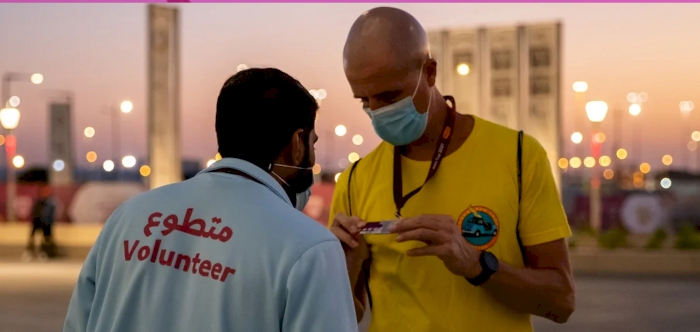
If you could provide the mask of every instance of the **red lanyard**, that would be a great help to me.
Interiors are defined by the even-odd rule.
[[[401,154],[400,147],[396,146],[394,150],[393,188],[393,195],[397,211],[395,216],[401,219],[401,210],[409,199],[418,193],[424,186],[435,174],[446,152],[448,144],[451,140],[453,134],[456,118],[456,105],[453,97],[449,96],[444,97],[452,106],[448,105],[448,109],[437,145],[431,161],[430,168],[426,178],[423,184],[403,197],[402,171],[401,162]]]

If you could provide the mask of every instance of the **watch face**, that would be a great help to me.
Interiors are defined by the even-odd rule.
[[[484,255],[484,262],[486,266],[489,270],[494,271],[494,272],[498,270],[498,262],[497,258],[493,254],[489,252],[485,252]]]

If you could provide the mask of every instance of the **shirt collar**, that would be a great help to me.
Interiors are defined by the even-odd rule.
[[[274,179],[272,175],[259,167],[245,160],[234,158],[223,158],[198,173],[198,175],[220,169],[227,168],[231,168],[245,173],[258,180],[286,202],[291,205],[291,201],[281,185]]]

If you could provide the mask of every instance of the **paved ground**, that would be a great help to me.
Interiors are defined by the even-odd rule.
[[[627,332],[665,331],[682,332],[700,331],[700,280],[695,280],[606,277],[589,277],[577,277],[578,301],[578,309],[567,325],[558,325],[539,319],[535,319],[535,330],[539,332],[554,332],[558,331],[577,332]],[[0,332],[51,332],[60,331],[74,281],[80,268],[79,263],[0,263]]]

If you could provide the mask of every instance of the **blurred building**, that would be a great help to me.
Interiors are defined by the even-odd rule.
[[[561,23],[552,23],[476,28],[453,28],[428,32],[432,56],[438,63],[437,85],[441,92],[455,96],[457,112],[472,114],[487,120],[515,129],[521,129],[538,140],[546,150],[557,182],[560,182],[557,164],[562,145],[561,115],[562,111],[561,66]]]

